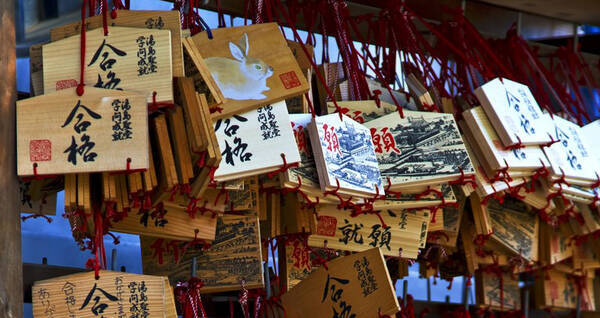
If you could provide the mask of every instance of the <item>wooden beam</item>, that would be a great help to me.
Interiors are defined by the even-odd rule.
[[[16,60],[15,13],[14,6],[16,1],[0,1],[0,54],[0,74],[2,74],[0,81],[0,205],[0,274],[2,278],[0,285],[0,317],[14,318],[23,317],[22,269],[21,258],[21,237],[20,218],[18,206],[18,183],[16,173],[15,101],[16,97]]]

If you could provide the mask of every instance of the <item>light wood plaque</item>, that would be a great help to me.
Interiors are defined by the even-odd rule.
[[[171,41],[171,32],[167,30],[120,27],[108,27],[109,35],[105,36],[102,28],[86,31],[86,41],[84,79],[85,86],[94,86],[109,89],[120,89],[138,92],[144,95],[149,103],[153,103],[153,92],[156,92],[156,102],[173,102],[173,96]],[[66,88],[78,86],[80,74],[80,35],[76,35],[44,45],[42,49],[43,63],[44,92],[49,93]]]
[[[130,169],[148,169],[148,131],[147,108],[144,96],[130,92],[87,87],[84,96],[76,96],[75,87],[17,102],[17,155],[18,160],[17,171],[20,176],[34,175],[33,166],[37,164],[37,175],[111,171],[118,171],[127,169],[127,158],[131,160]]]
[[[182,37],[180,14],[178,11],[157,11],[135,10],[116,10],[116,19],[113,19],[111,14],[107,15],[107,22],[109,26],[115,26],[141,28],[167,30],[171,31],[172,60],[173,66],[173,77],[184,76],[183,60]],[[80,33],[81,22],[70,23],[50,30],[50,40],[55,41],[63,39]],[[103,27],[102,15],[98,15],[86,18],[86,30]]]
[[[171,290],[166,289],[164,277],[115,272],[102,270],[99,274],[99,280],[94,280],[94,272],[86,272],[35,282],[32,290],[33,310],[34,317],[39,318],[63,317],[88,318],[96,317],[100,314],[106,317],[128,317],[133,314],[144,315],[151,317],[173,317],[167,313],[173,310],[166,307],[170,304],[169,296],[165,295]]]
[[[321,318],[332,317],[336,313],[344,312],[349,317],[375,317],[379,314],[384,315],[393,315],[399,311],[399,306],[392,283],[387,270],[383,256],[378,248],[373,248],[363,252],[339,258],[328,262],[328,269],[320,268],[282,296],[282,304],[285,308],[287,317],[292,318],[306,317]]]

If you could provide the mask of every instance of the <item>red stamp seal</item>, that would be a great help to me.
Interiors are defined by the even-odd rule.
[[[336,229],[337,225],[337,220],[335,217],[329,216],[319,216],[318,219],[317,225],[317,229],[316,231],[318,235],[331,236],[331,237],[335,236]]]
[[[285,88],[288,89],[294,88],[300,86],[301,84],[295,72],[291,71],[286,73],[280,74],[280,78]]]
[[[51,140],[30,140],[30,161],[34,162],[47,161],[51,160]]]
[[[69,79],[65,80],[60,80],[56,82],[56,89],[57,91],[60,90],[78,86],[77,85],[77,81],[73,79]]]

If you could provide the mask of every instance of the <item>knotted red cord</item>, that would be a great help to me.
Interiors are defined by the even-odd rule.
[[[201,280],[195,277],[191,277],[187,282],[178,282],[174,289],[175,294],[181,307],[184,318],[206,318],[207,316],[203,306],[200,291],[204,284]]]
[[[299,43],[305,55],[310,62],[312,67],[316,74],[318,79],[321,83],[325,90],[327,94],[334,104],[337,112],[340,108],[336,101],[334,95],[329,88],[322,74],[317,70],[319,69],[315,61],[310,58],[310,54],[304,43],[298,33],[296,27],[287,11],[283,7],[280,0],[272,0],[276,3],[279,10],[284,17],[288,24],[294,35],[295,40]],[[340,120],[343,120],[341,113],[340,114]],[[312,113],[314,118],[314,108]]]
[[[449,181],[448,183],[451,185],[465,185],[469,184],[474,188],[478,187],[477,186],[475,179],[475,175],[466,176],[462,167],[458,167],[460,173],[460,177],[456,180]]]
[[[267,174],[267,178],[271,179],[276,176],[280,173],[286,172],[288,169],[292,168],[296,168],[300,165],[299,164],[298,162],[290,164],[288,164],[284,153],[281,153],[280,155],[283,161],[283,165],[279,168],[278,169]]]
[[[160,110],[165,109],[163,108],[173,109],[175,105],[173,103],[169,102],[157,102],[157,92],[153,90],[152,97],[152,103],[148,103],[148,110],[149,114],[151,114],[159,111]]]

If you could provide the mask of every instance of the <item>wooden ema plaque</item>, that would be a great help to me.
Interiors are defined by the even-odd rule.
[[[568,243],[571,241],[558,230],[549,225],[544,222],[540,222],[540,227],[539,244],[540,250],[539,257],[541,262],[545,265],[550,265],[558,263],[573,256],[573,245]]]
[[[319,177],[322,192],[336,189],[341,193],[361,197],[371,197],[375,194],[383,195],[385,191],[379,167],[377,163],[376,150],[369,129],[361,124],[349,118],[341,119],[337,113],[323,116],[315,117],[307,127]]]
[[[209,39],[204,31],[190,38],[186,47],[192,56],[202,56],[213,78],[226,100],[221,106],[222,111],[213,113],[213,118],[222,118],[229,117],[234,114],[244,112],[294,96],[307,92],[309,88],[307,81],[287,44],[276,23],[264,23],[239,27],[221,28],[212,30],[213,38]],[[195,65],[200,69],[205,65]]]
[[[282,246],[278,246],[279,260],[278,264],[280,271],[279,275],[283,281],[283,285],[287,291],[306,278],[319,267],[312,262],[317,257],[316,253],[324,259],[328,259],[328,255],[323,255],[326,253],[320,253],[326,249],[316,249],[312,250],[307,244],[305,237],[297,237],[292,239],[286,240]]]
[[[147,108],[144,96],[133,92],[86,87],[84,96],[78,96],[73,88],[23,100],[17,102],[17,175],[22,176],[34,175],[34,164],[39,175],[109,171],[121,171],[126,169],[130,160],[129,169],[148,169],[148,131]]]
[[[105,271],[100,271],[100,280],[94,280],[94,272],[86,272],[35,282],[32,289],[33,315],[37,318],[55,318],[64,317],[73,318],[112,317],[164,317],[175,318],[173,311],[169,306],[174,306],[169,285],[166,282],[164,277]]]
[[[173,77],[184,76],[181,22],[179,11],[173,11],[117,10],[114,20],[111,13],[107,15],[107,24],[111,26],[141,28],[167,30],[171,32],[171,52],[173,68]],[[81,22],[70,23],[50,30],[50,41],[56,41],[81,33]],[[103,24],[103,15],[96,15],[98,16],[86,17],[86,30],[102,28]]]
[[[272,171],[283,165],[284,161],[281,155],[285,155],[285,159],[288,164],[298,163],[301,159],[296,145],[285,102],[281,101],[271,105],[267,105],[251,111],[224,119],[218,119],[214,124],[214,130],[218,141],[219,149],[221,149],[222,161],[214,174],[214,179],[220,182]]]
[[[393,315],[399,311],[399,306],[392,283],[387,270],[383,256],[378,248],[373,248],[366,251],[332,260],[327,263],[328,270],[322,267],[318,269],[297,285],[282,296],[282,302],[288,318],[311,317],[315,318],[338,317],[375,317],[379,314],[384,315]]]
[[[180,242],[159,241],[160,245],[150,238],[142,238],[141,243],[142,248],[143,268],[145,273],[168,276],[172,283],[179,281],[187,281],[191,274],[192,258],[196,256],[198,265],[197,276],[205,283],[200,293],[212,293],[236,290],[241,290],[243,281],[246,289],[263,288],[264,284],[260,237],[258,220],[256,216],[223,215],[218,217],[215,240],[211,242],[211,247],[204,251],[190,247],[184,255],[179,255],[180,260],[176,264],[173,255],[168,252],[172,249],[172,244],[179,244],[179,252],[183,246]],[[165,251],[161,265],[154,256],[157,250]]]
[[[183,207],[171,202],[164,202],[164,211],[132,211],[124,219],[117,222],[112,222],[111,229],[115,231],[161,238],[189,241],[196,239],[214,240],[215,236],[217,220],[208,213],[203,214],[197,213],[194,218],[190,217]],[[162,215],[158,214],[165,213]]]
[[[488,200],[487,204],[477,204],[477,200],[472,200],[472,205],[473,213],[479,215],[474,219],[481,219],[483,222],[483,231],[479,231],[480,234],[491,233],[491,238],[514,254],[520,256],[529,261],[537,261],[538,257],[538,253],[539,219],[537,215],[530,211],[527,205],[521,201],[510,197],[505,197],[502,203],[495,199]]]
[[[552,141],[546,132],[546,128],[549,123],[546,122],[541,110],[531,92],[527,86],[517,82],[502,78],[496,78],[476,89],[474,92],[504,146],[509,146],[521,144],[526,145],[538,145],[547,143]]]
[[[349,211],[340,210],[334,205],[319,205],[316,220],[316,229],[313,234],[309,236],[308,244],[313,247],[327,247],[340,250],[355,251],[362,251],[375,247],[379,247],[384,255],[396,257],[400,255],[404,258],[416,258],[418,254],[418,249],[424,247],[426,242],[427,228],[429,224],[429,210],[417,211],[399,210],[401,211],[384,210],[379,213],[387,227],[383,227],[379,218],[375,215],[369,215],[363,214],[352,218]]]
[[[501,273],[499,278],[499,274],[482,271],[477,271],[475,278],[477,305],[481,306],[490,307],[495,310],[519,310],[521,306],[521,301],[519,285],[519,281],[509,273]]]
[[[555,143],[549,147],[545,147],[544,151],[551,165],[550,170],[552,178],[566,177],[569,182],[576,185],[589,186],[597,180],[597,171],[600,170],[596,165],[598,161],[595,157],[591,145],[588,145],[582,128],[576,124],[565,119],[556,116],[552,119],[550,132],[554,140],[562,140],[559,142]],[[597,147],[596,143],[593,144]]]
[[[544,308],[575,309],[577,305],[578,291],[576,280],[581,280],[580,284],[583,286],[581,290],[581,309],[585,311],[595,311],[593,278],[587,277],[579,277],[557,270],[550,270],[546,273],[537,271],[534,285],[535,291],[535,297],[536,307],[543,309]]]
[[[365,126],[370,130],[382,178],[390,180],[392,190],[410,185],[421,185],[437,184],[457,179],[463,174],[469,176],[474,175],[474,169],[453,116],[449,114],[429,112],[420,112],[404,110],[405,117],[401,118],[398,113],[392,113],[366,123]]]
[[[119,27],[108,27],[109,35],[105,36],[102,28],[86,31],[86,44],[84,78],[86,85],[107,89],[119,89],[138,92],[146,97],[148,103],[153,103],[153,92],[156,92],[156,102],[173,102],[173,92],[171,48],[171,32],[166,30]],[[80,35],[75,35],[43,46],[43,66],[44,90],[46,94],[62,89],[78,86],[80,73]]]

